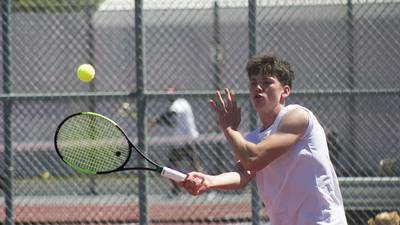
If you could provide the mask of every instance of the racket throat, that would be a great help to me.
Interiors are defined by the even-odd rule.
[[[158,166],[155,171],[161,174],[162,174],[163,170],[163,167]]]

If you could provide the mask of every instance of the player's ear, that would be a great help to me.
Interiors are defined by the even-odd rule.
[[[281,94],[283,98],[286,98],[290,95],[291,89],[289,85],[284,85],[282,90]]]

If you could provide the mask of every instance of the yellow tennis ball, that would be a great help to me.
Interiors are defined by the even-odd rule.
[[[45,180],[50,178],[51,174],[47,171],[43,172],[41,176],[43,180],[44,178]]]
[[[95,76],[95,70],[92,65],[88,64],[83,64],[79,66],[77,70],[77,75],[80,80],[84,82],[89,82],[93,80]]]

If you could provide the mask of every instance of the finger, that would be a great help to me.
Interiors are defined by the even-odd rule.
[[[220,111],[225,111],[225,103],[223,99],[220,91],[217,91],[216,93],[217,99],[217,103],[216,101],[218,107]]]
[[[210,106],[213,110],[215,112],[218,114],[222,113],[220,112],[225,112],[225,109],[224,108],[219,101],[216,101],[212,99],[209,99],[209,104]]]
[[[232,99],[230,90],[227,88],[224,89],[227,101],[227,109],[232,109]]]
[[[198,179],[196,175],[192,172],[190,173],[189,173],[187,177],[183,182],[185,185],[189,186],[195,184]]]
[[[209,102],[210,107],[211,107],[217,114],[219,110],[217,104],[214,100],[210,99]]]
[[[205,179],[204,177],[200,176],[194,176],[194,180],[193,181],[196,185],[197,186],[202,185],[204,183]]]
[[[193,192],[198,189],[198,185],[193,181],[188,181],[190,182],[185,182],[183,186],[188,192]]]
[[[193,178],[196,176],[201,176],[202,173],[196,171],[192,171],[188,173],[189,176]]]
[[[234,91],[232,91],[230,92],[231,96],[231,101],[232,107],[233,109],[237,109],[238,107],[237,106],[237,102],[236,93],[235,95]]]

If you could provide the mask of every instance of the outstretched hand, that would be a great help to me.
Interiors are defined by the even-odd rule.
[[[216,92],[216,100],[210,99],[210,105],[212,109],[213,109],[217,116],[219,127],[223,130],[224,130],[229,127],[233,129],[233,130],[237,130],[239,125],[241,121],[241,108],[237,106],[236,97],[235,93],[227,88],[224,89],[226,99],[224,100],[222,96],[220,91]]]

